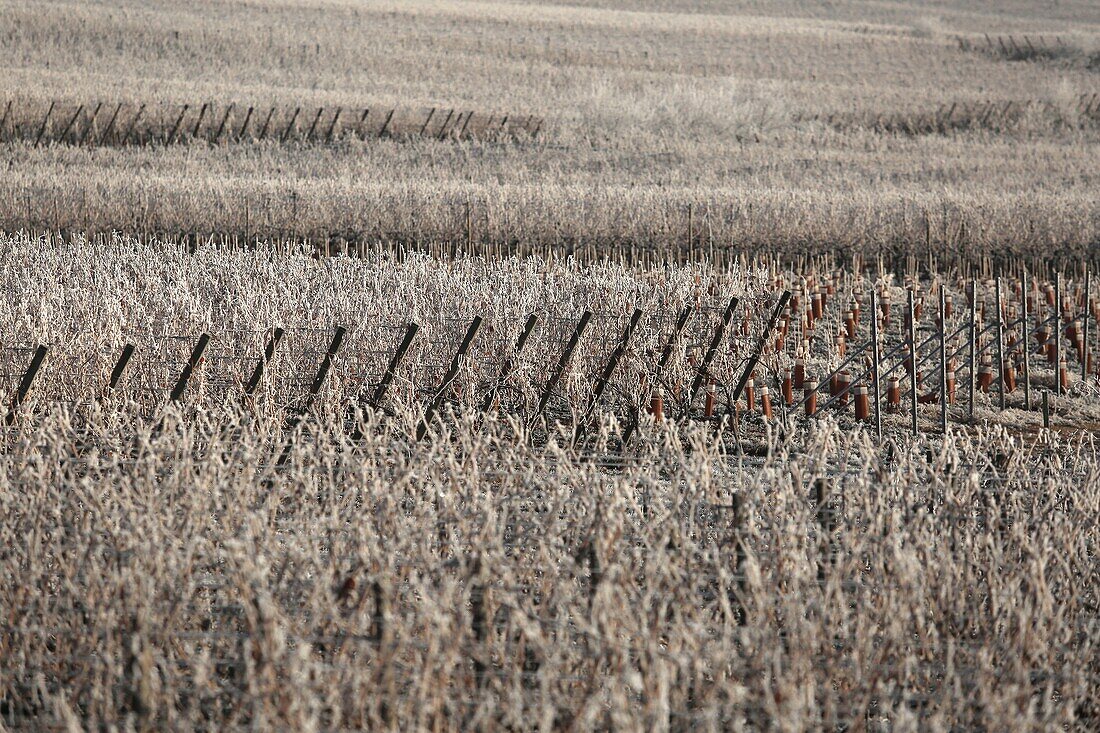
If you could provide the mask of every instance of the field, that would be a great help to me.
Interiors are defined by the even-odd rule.
[[[378,1],[0,3],[0,358],[0,730],[1095,730],[1100,724],[1100,325],[1094,273],[1100,236],[1100,11],[1090,2],[829,3],[684,0],[541,2]]]
[[[900,3],[834,2],[828,13],[811,3],[667,3],[570,5],[446,2],[392,3],[3,3],[0,103],[14,102],[0,141],[25,128],[8,151],[8,171],[0,183],[0,224],[6,231],[60,229],[301,238],[344,246],[381,240],[413,246],[445,241],[488,247],[620,250],[632,244],[667,252],[701,239],[741,251],[941,255],[1081,259],[1097,240],[1098,70],[1100,15],[1090,2],[1059,3],[1056,10],[977,2],[914,8]],[[236,105],[228,129],[240,130],[249,106],[256,109],[246,141],[256,136],[271,106],[306,132],[322,107],[314,139],[340,107],[344,123],[396,109],[414,134],[436,109],[430,127],[442,127],[447,111],[476,113],[475,121],[536,118],[544,122],[534,140],[343,139],[331,144],[228,143],[162,146],[33,145],[51,102],[57,102],[49,133],[60,134],[84,104],[68,136],[92,122],[101,132],[120,103],[119,128],[144,104],[169,134],[182,106],[189,104],[188,133],[205,103],[215,133],[229,104]],[[945,115],[956,105],[945,135],[896,124]],[[1050,50],[1022,60],[1001,52],[999,43]]]

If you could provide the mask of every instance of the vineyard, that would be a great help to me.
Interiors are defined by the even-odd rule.
[[[431,108],[424,113],[406,109],[354,109],[318,107],[315,111],[298,106],[287,108],[205,103],[192,105],[80,103],[68,104],[52,101],[46,106],[8,99],[0,120],[0,142],[24,142],[36,147],[52,143],[87,146],[166,145],[190,141],[203,141],[213,144],[252,142],[302,142],[330,144],[341,140],[416,137],[442,140],[534,138],[544,121],[531,115],[488,114]]]
[[[13,731],[124,721],[136,728],[608,728],[848,727],[1093,726],[1097,715],[1097,452],[1087,424],[1096,400],[1094,299],[1087,276],[982,281],[837,274],[822,260],[797,272],[767,267],[579,265],[542,259],[322,258],[267,249],[187,248],[125,240],[79,244],[9,239],[4,243],[2,375],[11,390],[4,432],[3,525],[0,722]],[[1054,395],[1053,430],[1040,430],[1030,393]],[[868,407],[867,387],[877,363],[882,409]]]
[[[252,0],[0,1],[0,711],[0,733],[103,731],[742,731],[747,732],[1100,731],[1100,83],[1100,6],[1089,0],[979,2],[684,0]]]

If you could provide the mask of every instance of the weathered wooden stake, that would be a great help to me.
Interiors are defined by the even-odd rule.
[[[497,382],[486,395],[481,407],[482,413],[490,410],[500,387],[511,373],[515,360],[522,351],[537,323],[538,317],[534,314],[530,314],[513,350],[511,355],[505,358]]]
[[[45,132],[49,119],[55,107],[56,102],[52,100],[44,117],[37,135],[34,145],[36,149],[39,145]]]
[[[1028,275],[1026,271],[1022,274],[1022,296],[1021,300],[1022,310],[1022,342],[1025,410],[1031,410],[1031,387],[1030,372],[1029,337],[1028,286]]]
[[[911,385],[910,394],[911,429],[914,436],[918,434],[918,386],[916,377],[918,356],[917,352],[914,297],[914,292],[911,288],[908,292],[907,304],[908,308],[908,337],[910,349],[910,381]]]
[[[123,374],[130,361],[135,349],[135,345],[127,343],[123,348],[122,354],[112,370],[107,390],[111,392],[117,388],[121,380]]]
[[[418,441],[424,438],[427,433],[436,413],[440,410],[450,388],[460,369],[465,356],[468,351],[482,324],[481,316],[475,316],[456,352],[435,396],[429,405],[417,429],[416,437]]]
[[[192,351],[188,361],[170,395],[170,401],[175,402],[180,400],[184,393],[191,377],[201,360],[210,338],[207,333],[201,334]]]
[[[739,301],[736,297],[732,297],[713,336],[707,351],[698,369],[690,391],[687,397],[687,410],[685,414],[690,413],[690,406],[708,375],[708,370],[711,363],[716,356],[725,331],[732,319]]]
[[[978,365],[976,344],[977,340],[977,280],[972,278],[970,290],[969,359],[970,363],[968,393],[968,405],[969,419],[973,420],[974,415],[976,382]]]
[[[333,337],[323,359],[318,372],[310,388],[310,392],[307,404],[307,409],[310,407],[320,391],[331,367],[332,361],[342,344],[346,332],[343,327],[337,326]]]
[[[996,323],[996,350],[998,381],[998,391],[999,409],[1003,411],[1005,407],[1005,386],[1006,373],[1004,356],[1003,323],[1003,316],[1001,290],[1001,279],[998,275],[995,279],[995,299]]]
[[[940,387],[941,431],[945,434],[947,433],[948,413],[947,371],[946,312],[945,288],[941,282],[939,297],[939,326],[940,370]]]
[[[537,419],[541,417],[553,390],[560,380],[569,362],[570,357],[578,344],[592,316],[591,311],[584,311],[563,352],[555,369],[549,378],[540,398],[536,412],[532,419]]]
[[[583,436],[589,422],[617,365],[628,347],[633,333],[643,314],[642,309],[635,309],[624,332],[622,339],[613,352],[604,368],[597,379],[587,408],[583,416],[576,426],[574,440],[579,441]]]
[[[881,441],[882,435],[881,404],[880,369],[880,350],[878,324],[878,314],[877,291],[872,285],[870,300],[870,314],[872,337],[872,369],[874,412],[877,438]]]
[[[15,423],[19,410],[29,393],[34,380],[47,354],[47,346],[39,344],[33,355],[31,361],[18,386],[5,419],[5,424],[10,426]]]
[[[245,388],[245,394],[252,395],[258,387],[262,378],[267,365],[271,360],[284,334],[283,328],[275,327],[265,347],[264,352],[257,364]]]
[[[1055,370],[1055,388],[1057,396],[1062,394],[1062,381],[1059,367],[1062,353],[1061,344],[1061,338],[1063,326],[1062,301],[1062,292],[1061,271],[1055,274],[1055,322],[1054,326],[1055,350],[1054,366]]]
[[[1090,350],[1089,347],[1089,321],[1091,314],[1091,276],[1086,266],[1084,277],[1084,311],[1082,321],[1082,328],[1083,332],[1082,337],[1083,348],[1082,352],[1081,375],[1082,382],[1088,378],[1088,366]]]

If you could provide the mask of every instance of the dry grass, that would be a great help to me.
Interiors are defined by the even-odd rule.
[[[449,214],[448,201],[485,201],[480,240],[568,247],[582,241],[609,249],[627,242],[672,248],[682,227],[670,225],[690,203],[711,210],[710,231],[719,245],[800,251],[915,251],[929,244],[959,253],[999,248],[1075,258],[1096,241],[1097,129],[1030,114],[1009,125],[980,125],[915,143],[892,130],[829,130],[826,119],[919,119],[954,104],[964,107],[1028,100],[1057,104],[1096,93],[1097,75],[1086,68],[1041,60],[1012,62],[960,48],[956,36],[1048,34],[1080,48],[1091,48],[1100,24],[1087,4],[1037,13],[1021,6],[994,15],[983,8],[834,5],[828,16],[810,4],[684,6],[661,3],[593,7],[498,3],[420,2],[362,6],[343,3],[71,6],[7,6],[0,95],[37,106],[56,98],[67,103],[209,102],[247,107],[452,108],[547,118],[537,145],[356,145],[336,156],[309,146],[273,150],[75,152],[10,149],[6,196],[0,191],[0,217],[8,231],[22,227],[237,232],[252,230],[257,212],[288,236],[404,241],[465,239],[464,217]],[[921,217],[942,211],[945,227],[925,227]],[[290,216],[282,203],[292,195],[299,203]],[[140,179],[119,172],[147,170]]]

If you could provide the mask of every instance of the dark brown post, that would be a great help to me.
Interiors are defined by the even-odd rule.
[[[306,135],[306,140],[312,140],[315,129],[323,113],[324,107],[319,107]]]
[[[372,406],[378,407],[395,376],[396,371],[399,367],[411,345],[411,344],[419,329],[418,323],[409,323],[404,336],[374,392],[371,399]]]
[[[569,362],[570,357],[578,344],[592,316],[591,311],[585,311],[582,315],[560,357],[558,364],[548,380],[538,404],[534,419],[541,417],[552,392],[560,380]]]
[[[454,356],[435,396],[429,405],[418,427],[416,437],[418,441],[424,438],[436,413],[440,410],[452,383],[456,377],[461,366],[464,358],[481,326],[482,320],[480,316],[475,316]]]
[[[500,387],[511,373],[515,360],[522,351],[538,320],[536,314],[530,314],[513,350],[512,354],[505,358],[496,384],[486,395],[481,409],[484,413],[490,409]]]
[[[436,110],[435,107],[431,108],[427,117],[420,130],[420,135],[424,136],[428,126],[434,116]]]
[[[56,104],[57,103],[52,100],[44,117],[34,143],[36,149],[39,145],[45,132],[50,116],[52,113]]]
[[[785,290],[781,295],[764,330],[761,335],[755,350],[744,370],[732,395],[731,402],[736,404],[745,388],[748,380],[757,366],[761,354],[769,339],[772,332],[777,325],[783,310],[791,298],[791,292]]]
[[[4,423],[9,426],[14,424],[19,410],[29,393],[34,380],[43,362],[47,352],[47,346],[38,345],[29,365],[21,380],[13,399]]]
[[[690,406],[707,376],[709,367],[716,355],[725,331],[732,319],[739,300],[735,297],[732,297],[714,334],[698,370],[687,398],[687,412],[690,412]]]
[[[123,374],[130,361],[135,349],[134,345],[128,343],[124,345],[122,353],[111,374],[107,390],[108,394],[117,388],[121,380]]]
[[[671,358],[674,347],[693,310],[692,304],[688,304],[682,310],[665,344],[655,370],[655,376],[659,382],[667,365]],[[628,444],[637,428],[639,407],[633,413],[629,424],[624,432],[622,440],[623,445]]]
[[[332,143],[334,132],[342,111],[342,107],[337,107],[328,129],[326,137],[327,142]]]
[[[85,105],[80,104],[70,119],[57,139],[58,142],[64,143],[67,136],[70,130],[83,110]]]
[[[437,136],[438,140],[443,140],[448,125],[454,114],[454,109],[450,109],[448,113],[441,126]]]
[[[384,136],[388,129],[396,110],[391,108],[378,134],[378,138],[382,138]]]
[[[197,118],[194,126],[192,130],[192,137],[197,137],[200,129],[201,124],[210,105],[210,103],[204,103],[200,109],[200,112]]]
[[[86,143],[88,137],[95,125],[99,113],[103,106],[103,102],[98,102],[93,110],[88,122],[83,131],[78,142],[82,145]]]
[[[262,125],[258,138],[261,141],[265,139],[269,126],[275,110],[275,106],[272,106],[269,111]]]
[[[189,108],[189,105],[184,104],[170,133],[166,139],[166,144],[171,144],[175,139],[176,135]],[[140,115],[142,110],[144,109],[144,104],[138,114]]]
[[[222,119],[211,142],[217,143],[224,131],[234,107],[234,103],[230,103],[227,107]]]
[[[250,106],[247,110],[245,118],[240,128],[239,129],[235,139],[238,141],[242,140],[246,132],[254,111],[254,107]]]
[[[142,116],[144,112],[146,105],[142,104],[131,121],[125,133],[120,140],[120,144],[126,145],[136,125]]]
[[[296,107],[293,113],[290,121],[285,129],[281,139],[282,142],[287,142],[289,136],[300,113],[302,107]]]
[[[319,393],[330,370],[332,361],[342,344],[346,332],[343,327],[337,326],[332,340],[326,352],[316,376],[310,388],[310,393],[307,402],[307,408],[311,406],[316,397]]]
[[[190,357],[170,395],[170,401],[177,402],[182,397],[188,385],[189,380],[200,362],[204,352],[210,339],[209,334],[203,333],[200,336],[191,353]]]
[[[624,332],[622,339],[613,352],[604,368],[596,381],[587,409],[575,430],[574,440],[579,441],[583,436],[589,421],[599,402],[614,371],[629,345],[633,333],[643,314],[642,309],[635,309]]]
[[[103,132],[99,137],[98,143],[102,145],[105,141],[110,133],[112,132],[117,119],[123,106],[123,103],[119,103],[116,108]]]
[[[266,367],[273,357],[276,349],[281,341],[284,334],[283,328],[275,327],[265,347],[264,352],[257,364],[245,388],[245,393],[249,395],[253,394],[259,385]]]

